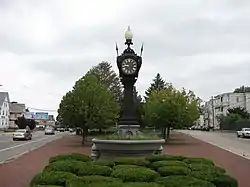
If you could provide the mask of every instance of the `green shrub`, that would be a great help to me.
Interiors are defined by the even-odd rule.
[[[111,172],[112,174],[112,170],[111,168],[107,166],[97,165],[92,164],[88,164],[88,166],[83,169],[79,170],[78,174],[79,176],[94,175],[109,176],[110,176]]]
[[[156,183],[150,182],[149,183],[145,182],[127,182],[123,184],[122,187],[164,187],[161,185]]]
[[[116,167],[115,165],[113,169],[123,169],[126,168],[124,169],[131,168],[146,168],[142,166],[132,165],[116,165]]]
[[[31,187],[35,187],[37,185],[54,185],[65,186],[66,180],[69,179],[74,178],[77,176],[71,173],[64,172],[58,171],[51,171],[49,172],[45,172],[39,173],[31,180],[30,185]]]
[[[159,172],[161,176],[179,175],[186,175],[190,174],[191,170],[189,168],[180,166],[166,166],[158,168],[158,174]]]
[[[155,179],[159,177],[159,175],[156,171],[146,168],[138,167],[134,167],[128,168],[130,167],[127,167],[115,169],[114,170],[111,174],[111,177],[119,178],[125,182],[151,182],[155,181]]]
[[[226,175],[221,175],[223,176],[218,177],[213,180],[212,181],[213,185],[214,183],[216,187],[238,187],[238,183],[236,179],[235,179],[230,176]]]
[[[74,180],[68,180],[65,187],[118,187],[122,186],[123,183],[121,182],[108,182],[106,183],[102,182],[86,183],[82,181],[78,180],[76,180],[72,179]]]
[[[173,160],[168,161],[162,160],[164,161],[160,161],[152,162],[149,166],[150,168],[157,169],[164,166],[176,166],[189,167],[189,165],[184,162],[176,160],[171,161]]]
[[[105,182],[103,183],[112,182],[122,182],[122,180],[116,178],[104,176],[94,175],[89,175],[91,176],[86,176],[78,177],[76,178],[86,183],[99,182]],[[76,179],[75,177],[74,179]]]
[[[110,177],[98,176],[91,175],[93,176],[88,176],[72,178],[66,181],[66,187],[88,187],[93,186],[92,183],[97,183],[97,186],[99,186],[99,184],[103,184],[104,187],[108,186],[110,186],[106,184],[112,183],[111,184],[111,186],[115,184],[118,186],[122,186],[122,181],[118,179]]]
[[[213,161],[208,159],[202,158],[187,158],[183,160],[185,162],[189,164],[196,164],[194,163],[199,164],[210,165],[214,165]]]
[[[143,166],[147,166],[149,163],[149,161],[148,161],[143,158],[136,158],[124,157],[122,158],[118,158],[114,160],[115,164],[118,165],[134,165]]]
[[[162,177],[157,179],[156,182],[159,184],[163,185],[165,187],[216,187],[213,183],[199,179],[191,177],[192,176],[168,176],[166,177]]]
[[[97,165],[102,165],[107,166],[113,168],[115,165],[114,161],[110,160],[99,160],[92,162]]]
[[[220,173],[225,173],[226,171],[226,170],[220,167],[213,165],[199,164],[193,163],[195,164],[190,164],[189,167],[192,171],[212,171]]]
[[[64,186],[52,185],[36,185],[33,187],[62,187]]]
[[[45,167],[44,171],[62,171],[72,173],[78,175],[79,171],[84,170],[89,167],[89,164],[84,162],[72,160],[60,160],[62,161],[53,162],[49,164],[49,165]]]
[[[92,161],[91,157],[89,157],[89,156],[77,153],[73,153],[69,154],[65,154],[59,155],[52,157],[49,159],[49,163],[60,161],[65,160],[74,160],[78,161],[87,162]]]
[[[208,181],[210,181],[210,182],[214,180],[223,175],[222,173],[219,173],[212,170],[209,170],[205,171],[193,171],[191,172],[191,176],[193,176],[193,177]]]
[[[178,155],[171,155],[162,154],[158,155],[151,155],[146,157],[146,160],[150,161],[148,162],[153,162],[167,160],[176,160],[181,161],[185,159],[186,157]]]

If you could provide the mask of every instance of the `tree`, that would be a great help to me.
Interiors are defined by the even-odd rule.
[[[28,127],[32,130],[36,127],[36,123],[35,120],[31,119],[27,119],[23,116],[18,117],[15,121],[16,126],[17,125],[19,129],[26,129],[24,128]]]
[[[117,119],[119,115],[119,105],[114,96],[108,89],[105,85],[103,85],[95,75],[87,74],[77,81],[74,86],[72,91],[68,92],[63,98],[60,104],[58,112],[61,117],[64,124],[72,125],[76,127],[79,127],[84,131],[82,144],[87,135],[88,129],[98,129],[100,130],[115,125]]]
[[[235,89],[234,92],[235,93],[249,93],[250,91],[250,87],[241,86],[241,87]]]
[[[156,89],[151,93],[146,101],[145,106],[145,118],[149,121],[150,125],[154,127],[162,130],[162,134],[164,139],[169,139],[170,127],[177,128],[191,126],[198,119],[199,115],[198,104],[197,99],[192,91],[186,92],[183,88],[182,92],[176,89],[171,85],[167,85],[164,89],[157,91]]]
[[[154,91],[159,91],[163,89],[167,86],[166,82],[164,81],[159,73],[157,73],[157,74],[153,80],[153,81],[150,85],[150,86],[145,92],[146,95],[145,98],[148,98],[150,94]]]
[[[242,119],[249,119],[250,117],[250,113],[244,108],[240,107],[236,107],[234,108],[230,108],[226,111],[228,111],[228,115],[234,114],[238,114]]]
[[[121,101],[121,100],[123,96],[122,86],[119,78],[112,68],[111,64],[107,62],[101,62],[96,66],[92,67],[87,73],[87,74],[91,74],[97,76],[98,80],[99,78],[100,83],[106,86],[107,86],[108,90],[112,92],[117,100],[117,101]]]

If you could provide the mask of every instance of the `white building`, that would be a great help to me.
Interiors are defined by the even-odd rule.
[[[219,124],[217,120],[217,116],[224,115],[224,116],[227,115],[227,110],[230,108],[240,107],[245,108],[250,114],[250,93],[225,93],[213,97],[213,99],[210,99],[207,103],[206,101],[205,108],[206,108],[204,116],[205,116],[205,125],[207,125],[216,129],[219,129]]]
[[[0,92],[0,130],[3,130],[9,127],[9,118],[10,110],[9,112],[10,108],[9,103],[10,103],[9,96],[8,92]]]

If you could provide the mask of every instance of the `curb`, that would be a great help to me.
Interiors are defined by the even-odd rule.
[[[59,138],[49,142],[45,143],[44,143],[41,145],[37,147],[35,147],[23,152],[16,155],[7,159],[7,160],[0,162],[0,165],[9,163],[10,162],[28,153],[35,150],[40,148],[44,146],[49,143],[62,139],[64,136],[63,136]]]

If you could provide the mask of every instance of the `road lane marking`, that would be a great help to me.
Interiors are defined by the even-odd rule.
[[[4,164],[12,161],[13,160],[17,159],[17,158],[22,156],[23,155],[35,150],[46,145],[48,143],[58,140],[64,136],[59,137],[57,136],[56,138],[51,140],[52,141],[46,142],[45,142],[42,144],[36,147],[33,147],[28,150],[25,151],[18,154],[7,159],[3,161],[0,161],[0,164]]]
[[[6,148],[2,149],[0,149],[0,152],[8,151],[9,150],[20,147],[26,145],[38,142],[42,140],[44,140],[49,138],[51,137],[46,137],[36,140],[30,141],[26,143],[21,144]],[[54,135],[57,136],[59,135]],[[53,137],[55,136],[50,136]]]

